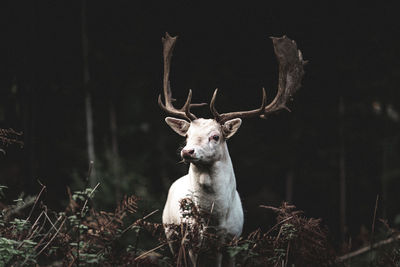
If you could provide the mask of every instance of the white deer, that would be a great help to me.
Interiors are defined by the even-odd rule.
[[[186,146],[179,152],[184,162],[190,163],[188,174],[178,179],[171,185],[163,212],[162,219],[168,240],[171,236],[171,224],[179,225],[183,223],[191,223],[185,220],[180,203],[182,199],[190,197],[195,205],[201,209],[211,211],[212,227],[216,228],[221,244],[228,238],[239,237],[242,232],[244,219],[241,201],[236,188],[236,180],[226,141],[236,133],[242,122],[241,118],[253,117],[255,116],[263,118],[270,114],[283,109],[287,109],[286,103],[300,86],[301,79],[304,73],[303,68],[304,63],[301,53],[297,48],[296,43],[284,36],[280,38],[272,38],[275,52],[279,62],[279,83],[277,95],[270,104],[266,106],[266,94],[264,88],[261,107],[254,110],[219,114],[214,107],[217,93],[216,89],[209,105],[215,119],[198,118],[190,111],[190,107],[202,106],[207,104],[191,104],[192,91],[190,89],[187,100],[182,109],[176,109],[172,104],[172,94],[169,83],[170,62],[177,37],[171,37],[167,32],[163,42],[164,72],[163,87],[165,102],[163,105],[160,94],[158,101],[161,108],[171,115],[182,119],[168,117],[164,120],[179,135],[186,137]],[[193,266],[197,266],[197,255],[189,250],[189,255]],[[215,260],[217,267],[222,265],[222,254],[218,252]],[[228,259],[228,265],[234,266],[234,259]]]

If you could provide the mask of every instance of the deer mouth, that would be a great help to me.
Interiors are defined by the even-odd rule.
[[[183,161],[188,162],[196,161],[197,159],[197,158],[187,155],[185,155],[182,157]]]
[[[190,155],[183,155],[182,158],[184,162],[189,162],[187,163],[198,161],[198,158]]]

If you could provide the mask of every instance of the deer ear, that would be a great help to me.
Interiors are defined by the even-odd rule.
[[[225,139],[229,139],[231,137],[236,133],[240,126],[242,122],[243,121],[239,118],[235,118],[227,121],[222,125],[222,131]]]
[[[168,125],[177,133],[182,136],[185,136],[188,130],[189,129],[190,123],[184,120],[178,119],[171,117],[166,117],[165,120]]]

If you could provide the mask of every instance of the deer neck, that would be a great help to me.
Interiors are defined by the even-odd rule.
[[[226,143],[223,146],[223,152],[220,160],[213,162],[209,164],[198,164],[190,163],[189,174],[193,191],[198,194],[213,195],[213,194],[218,195],[219,199],[223,195],[230,194],[236,190],[236,181],[231,159],[229,153]]]

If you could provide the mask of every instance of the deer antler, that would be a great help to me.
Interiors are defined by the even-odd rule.
[[[172,93],[171,91],[169,77],[171,60],[173,51],[177,38],[177,36],[173,37],[172,38],[167,32],[162,39],[163,47],[164,70],[163,83],[163,89],[165,102],[165,106],[162,102],[161,97],[161,93],[158,98],[158,103],[163,110],[172,115],[181,118],[188,119],[189,121],[197,119],[195,115],[190,112],[190,107],[195,107],[207,105],[207,103],[193,104],[191,102],[192,95],[192,91],[190,88],[187,99],[185,103],[181,109],[176,109],[171,103],[176,100],[172,98]]]
[[[273,113],[283,109],[290,111],[286,104],[290,100],[292,95],[300,88],[302,78],[304,74],[303,66],[308,62],[303,61],[302,52],[298,50],[295,41],[291,40],[285,36],[279,38],[271,37],[274,47],[274,51],[277,57],[279,64],[279,75],[278,92],[274,99],[270,104],[266,106],[266,95],[263,87],[263,98],[261,107],[258,109],[247,111],[234,112],[219,114],[216,110],[214,106],[216,98],[217,90],[215,90],[210,104],[210,108],[215,118],[219,123],[223,123],[232,118],[244,118],[258,116],[264,118]]]
[[[291,40],[285,36],[279,38],[271,37],[274,47],[274,51],[279,62],[279,74],[278,93],[274,99],[265,109],[264,114],[260,117],[264,118],[274,112],[284,109],[290,111],[286,104],[291,98],[294,93],[301,87],[301,83],[304,72],[303,66],[308,62],[303,60],[301,51],[297,49],[297,45],[295,41]]]
[[[222,124],[223,123],[230,119],[235,118],[242,118],[258,116],[262,114],[263,113],[266,106],[266,93],[264,88],[262,88],[263,94],[261,107],[260,108],[248,111],[242,111],[234,112],[219,114],[215,108],[216,94],[217,96],[218,89],[215,89],[212,99],[210,103],[210,109],[216,121],[217,121]]]

